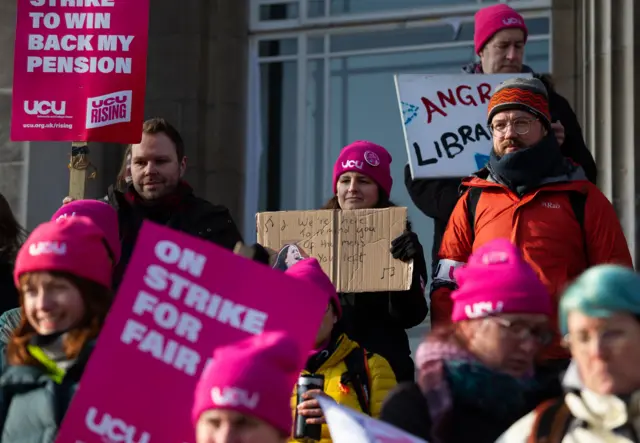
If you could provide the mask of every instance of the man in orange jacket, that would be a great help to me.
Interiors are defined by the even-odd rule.
[[[632,267],[632,259],[619,221],[612,205],[597,187],[589,181],[581,167],[563,156],[551,127],[547,90],[540,80],[533,78],[515,78],[504,82],[497,87],[488,105],[488,124],[493,137],[493,147],[487,167],[462,181],[466,191],[456,205],[444,235],[439,255],[439,262],[431,291],[431,318],[434,325],[449,322],[452,306],[450,292],[456,287],[452,270],[464,264],[475,249],[496,238],[507,238],[521,248],[525,258],[532,266],[553,297],[555,306],[563,288],[590,266],[606,263],[614,263]],[[555,339],[542,358],[557,363],[556,367],[563,367],[570,355],[561,345],[560,337],[557,331]]]

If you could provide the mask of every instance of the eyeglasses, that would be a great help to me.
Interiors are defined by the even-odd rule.
[[[625,330],[619,329],[606,329],[593,333],[589,333],[586,331],[579,331],[573,334],[566,334],[563,339],[564,345],[578,352],[584,352],[591,348],[593,340],[597,340],[598,345],[610,349],[617,348],[623,346],[628,336]]]
[[[519,118],[512,121],[500,121],[489,125],[489,129],[493,135],[504,135],[506,132],[509,126],[513,126],[515,132],[519,135],[524,135],[530,132],[531,128],[531,124],[539,119],[534,118],[532,119],[523,118]]]
[[[546,346],[551,342],[554,334],[545,326],[531,326],[521,321],[512,321],[498,317],[492,316],[486,318],[497,323],[501,328],[501,330],[506,338],[522,341],[533,338],[539,345]]]

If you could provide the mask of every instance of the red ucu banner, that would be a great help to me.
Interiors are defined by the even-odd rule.
[[[124,143],[134,143],[140,140],[144,109],[148,31],[149,0],[18,0],[18,12],[15,47],[11,139],[15,141],[94,141]]]

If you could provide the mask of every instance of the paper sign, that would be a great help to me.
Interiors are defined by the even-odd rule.
[[[16,0],[18,4],[14,65],[11,136],[12,141],[91,141],[121,143],[137,143],[141,139],[146,82],[149,0]]]
[[[329,398],[317,396],[327,422],[331,437],[333,443],[427,443],[423,440],[415,437],[387,423],[375,419],[351,409],[338,404],[333,400]]]
[[[194,433],[190,418],[194,389],[200,375],[216,347],[243,339],[249,335],[278,330],[289,331],[298,342],[302,353],[299,364],[301,370],[313,343],[327,304],[327,296],[312,285],[306,285],[278,271],[236,255],[211,243],[145,221],[124,279],[59,433],[58,442],[102,443],[108,441],[155,442],[193,442]]]
[[[492,137],[487,125],[487,113],[489,100],[496,86],[505,80],[517,77],[531,77],[530,73],[506,74],[484,75],[480,74],[440,75],[395,74],[396,87],[412,178],[464,177],[486,166],[492,147]]]
[[[330,277],[336,288],[340,293],[395,291],[402,291],[410,289],[413,275],[413,263],[405,263],[392,257],[390,253],[391,242],[405,231],[407,220],[407,207],[393,207],[381,209],[293,211],[257,213],[257,242],[275,253],[279,252],[284,245],[296,244],[302,254],[317,258],[326,274]]]

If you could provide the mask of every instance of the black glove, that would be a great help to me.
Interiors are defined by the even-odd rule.
[[[405,231],[405,232],[392,241],[390,251],[393,257],[404,262],[408,262],[417,258],[421,257],[423,253],[421,245],[416,234],[410,231]]]
[[[269,265],[269,261],[270,257],[268,250],[266,249],[261,245],[257,243],[256,243],[252,245],[252,247],[254,249],[254,253],[253,260],[260,263],[267,265]]]

